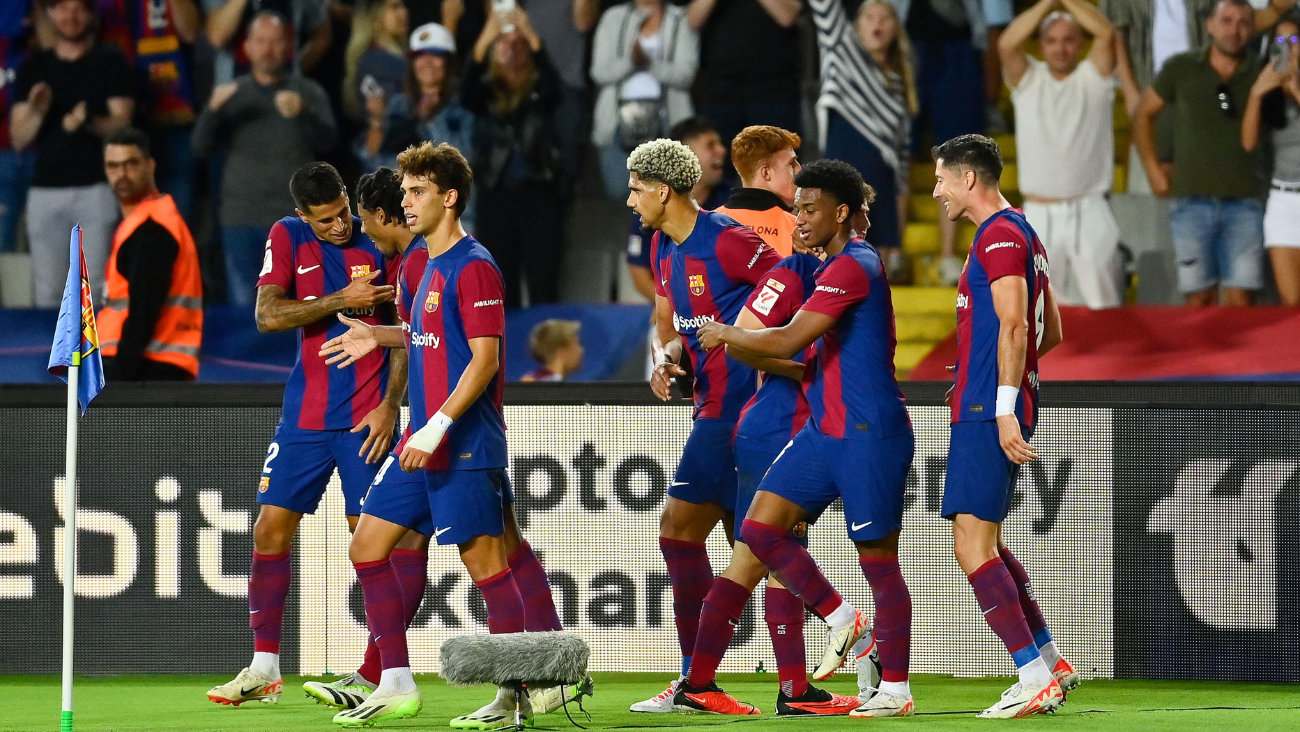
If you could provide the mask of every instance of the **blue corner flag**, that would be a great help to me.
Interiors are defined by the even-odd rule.
[[[78,225],[72,229],[70,245],[70,267],[61,304],[48,370],[66,382],[68,366],[80,366],[77,397],[83,415],[91,400],[103,389],[104,376],[91,296],[91,287],[82,246],[82,228]]]

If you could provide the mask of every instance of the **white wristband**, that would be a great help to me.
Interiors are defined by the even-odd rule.
[[[997,389],[995,416],[1014,415],[1015,409],[1020,390],[1018,386],[999,385]]]
[[[439,410],[430,419],[426,425],[414,433],[408,441],[407,446],[425,453],[432,453],[442,441],[453,420]]]

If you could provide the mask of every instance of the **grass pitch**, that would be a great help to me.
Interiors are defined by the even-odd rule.
[[[776,675],[722,675],[718,683],[738,698],[758,705],[764,716],[745,718],[671,714],[655,715],[629,713],[627,706],[661,691],[669,679],[665,674],[596,674],[596,696],[585,704],[592,717],[589,721],[572,710],[577,721],[593,730],[669,728],[698,729],[726,724],[734,728],[728,732],[793,732],[806,729],[835,732],[875,725],[923,730],[984,730],[1005,725],[1041,729],[1157,732],[1161,730],[1300,730],[1300,685],[1168,681],[1090,680],[1070,695],[1068,704],[1055,715],[1024,720],[978,720],[972,714],[996,701],[1012,680],[1001,678],[958,679],[939,676],[913,676],[912,687],[919,714],[909,719],[855,720],[844,718],[775,718]],[[236,708],[209,703],[204,693],[208,687],[229,680],[229,676],[170,675],[78,678],[76,685],[76,732],[245,732],[249,730],[327,732],[340,729],[331,723],[332,710],[309,701],[301,691],[302,676],[285,677],[285,693],[278,705],[249,704]],[[0,713],[0,732],[41,732],[59,730],[60,682],[58,676],[0,676],[7,701]],[[375,729],[445,729],[450,718],[472,711],[492,698],[489,688],[449,688],[436,676],[416,677],[424,694],[424,711],[416,718],[380,726]],[[538,718],[538,730],[574,730],[561,711]],[[851,674],[836,677],[823,686],[838,693],[855,693],[855,677]]]

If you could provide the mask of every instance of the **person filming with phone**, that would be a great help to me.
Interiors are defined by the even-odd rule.
[[[471,52],[461,91],[461,103],[476,116],[476,161],[474,186],[478,191],[477,238],[490,250],[501,269],[505,284],[507,307],[554,302],[558,299],[558,276],[560,269],[563,201],[560,177],[561,166],[554,118],[561,99],[560,79],[526,13],[512,0],[493,0],[489,17]],[[529,303],[523,303],[522,292],[526,280]]]
[[[1269,58],[1253,84],[1243,116],[1241,142],[1244,150],[1253,151],[1260,145],[1261,137],[1267,134],[1271,140],[1273,174],[1264,214],[1264,243],[1270,257],[1281,305],[1300,306],[1300,15],[1293,11],[1279,22],[1269,38]]]

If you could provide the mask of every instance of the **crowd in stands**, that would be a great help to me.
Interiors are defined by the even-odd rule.
[[[880,248],[895,282],[905,283],[914,271],[903,252],[905,224],[920,208],[911,196],[913,163],[928,162],[930,145],[967,132],[1009,133],[1013,114],[1018,182],[1026,214],[1044,242],[1061,302],[1105,309],[1125,303],[1127,286],[1118,227],[1108,199],[1115,181],[1115,118],[1131,119],[1127,191],[1167,198],[1179,289],[1189,304],[1250,304],[1266,286],[1270,267],[1280,302],[1300,306],[1300,16],[1288,0],[1037,0],[501,0],[6,0],[0,8],[0,252],[30,251],[33,305],[57,308],[67,270],[67,232],[78,222],[98,298],[121,211],[104,173],[104,139],[128,124],[147,132],[159,190],[170,195],[200,244],[205,300],[252,304],[270,226],[295,210],[286,185],[293,171],[311,160],[331,161],[351,182],[420,140],[447,141],[465,152],[476,174],[466,225],[493,252],[506,278],[508,306],[557,302],[567,217],[584,215],[575,196],[627,198],[626,153],[644,140],[671,135],[694,149],[705,171],[694,196],[706,209],[722,206],[743,177],[779,161],[737,159],[731,143],[747,126],[770,125],[790,132],[802,161],[831,156],[852,163],[877,192],[869,239]],[[963,267],[957,224],[939,211],[938,281],[953,286]],[[635,287],[649,297],[649,238],[632,221],[626,253]]]

